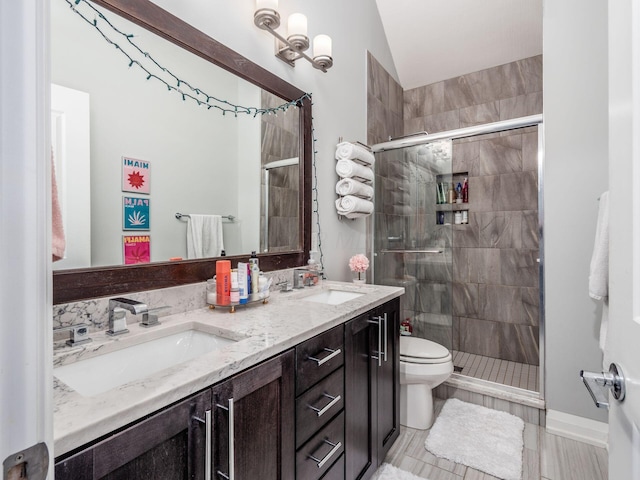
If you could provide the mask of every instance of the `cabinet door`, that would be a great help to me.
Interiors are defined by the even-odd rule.
[[[211,392],[206,391],[161,412],[120,432],[71,457],[55,463],[55,476],[57,480],[131,479],[144,480],[204,480],[206,430],[200,420],[204,420],[206,416],[205,412],[211,402]]]
[[[378,407],[377,412],[377,437],[378,463],[383,462],[388,451],[399,435],[400,424],[399,405],[400,386],[399,377],[399,300],[395,299],[379,307],[376,312],[378,319],[383,321],[382,328],[383,337],[382,342],[382,360],[381,365],[378,369],[377,392]]]
[[[213,388],[212,406],[214,410],[213,439],[213,478],[229,478],[233,480],[293,480],[295,475],[294,370],[294,351],[290,351],[238,375],[218,385]]]
[[[350,320],[345,326],[345,447],[346,479],[353,480],[371,477],[377,466],[377,446],[375,438],[377,426],[375,421],[377,408],[376,398],[378,361],[377,356],[377,340],[378,326],[372,322],[372,315],[368,313]]]

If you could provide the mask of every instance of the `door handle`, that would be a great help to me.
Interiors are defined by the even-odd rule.
[[[619,364],[611,363],[608,372],[604,372],[598,373],[581,370],[580,375],[595,404],[599,408],[609,409],[610,406],[606,389],[610,389],[614,398],[621,402],[624,400],[626,392],[625,383],[625,379]]]

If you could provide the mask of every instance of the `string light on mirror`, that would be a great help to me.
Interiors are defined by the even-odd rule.
[[[193,86],[190,82],[179,77],[166,67],[162,65],[148,52],[142,49],[134,40],[135,36],[120,30],[99,10],[92,5],[88,0],[63,0],[69,5],[70,9],[96,30],[108,44],[112,45],[120,53],[126,57],[130,68],[137,67],[146,75],[147,80],[153,80],[161,82],[169,91],[181,95],[183,101],[191,100],[199,106],[221,112],[223,115],[232,114],[237,118],[238,114],[243,114],[252,116],[278,114],[279,112],[286,113],[290,107],[300,106],[305,99],[311,99],[310,94],[306,93],[299,98],[275,107],[263,108],[242,106],[207,93],[200,88]],[[114,38],[122,38],[124,47],[119,44]],[[277,0],[271,0],[271,3],[277,4]]]
[[[280,16],[277,10],[278,6],[278,0],[256,0],[256,9],[254,15],[254,22],[257,27],[267,31],[275,37],[275,56],[293,67],[296,61],[302,58],[306,59],[316,68],[325,72],[333,66],[332,51],[332,42],[329,36],[322,34],[316,36],[313,41],[313,58],[306,54],[310,44],[307,29],[307,17],[299,12],[290,15],[287,22],[288,34],[286,38],[276,31],[280,24]]]

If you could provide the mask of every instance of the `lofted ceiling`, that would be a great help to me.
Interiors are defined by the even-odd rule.
[[[400,82],[404,89],[409,89],[510,62],[542,53],[542,0],[376,0],[377,5]]]

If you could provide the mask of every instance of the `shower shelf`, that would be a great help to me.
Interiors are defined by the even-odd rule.
[[[462,203],[458,204],[456,203],[454,204],[436,204],[436,211],[456,211],[469,210],[471,204],[469,203]]]

